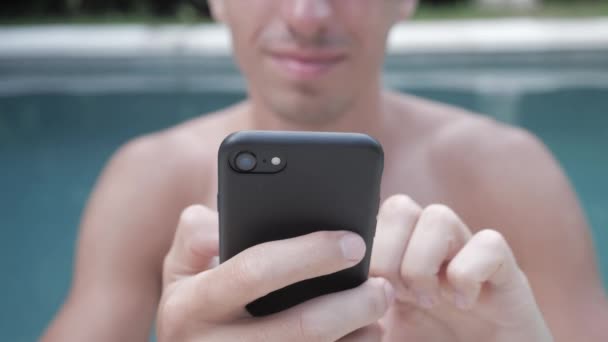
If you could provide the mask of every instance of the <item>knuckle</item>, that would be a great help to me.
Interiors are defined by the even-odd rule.
[[[210,313],[225,302],[225,284],[231,284],[230,282],[222,281],[222,278],[219,278],[216,270],[211,270],[210,272],[206,272],[198,275],[196,281],[193,282],[194,291],[197,295],[198,301],[202,307],[208,308]]]
[[[373,317],[380,317],[384,314],[387,309],[388,305],[385,293],[384,294],[383,283],[379,286],[373,286],[367,293],[363,300],[362,307],[367,313]]]
[[[246,334],[246,336],[244,336],[240,337],[238,341],[241,342],[264,342],[272,340],[272,335],[268,330],[268,329],[261,328],[259,329],[253,329]]]
[[[181,224],[188,227],[209,224],[207,223],[213,222],[215,214],[211,209],[202,205],[191,205],[183,210],[181,214],[179,219]]]
[[[384,332],[382,328],[379,324],[374,324],[365,328],[364,329],[364,333],[363,335],[366,341],[381,341],[383,336]]]
[[[483,245],[492,250],[505,250],[507,247],[507,242],[504,236],[498,231],[489,229],[479,231],[476,235],[476,237]]]
[[[243,291],[259,285],[263,281],[264,267],[264,263],[260,261],[261,257],[258,254],[262,254],[256,250],[250,250],[247,254],[240,258],[238,260],[232,269],[232,276],[231,283],[233,283],[238,290]],[[258,249],[263,249],[263,246],[258,246]]]
[[[296,328],[297,334],[300,338],[295,340],[310,341],[324,341],[323,336],[324,334],[318,321],[316,318],[316,313],[308,310],[303,310],[302,312],[298,313],[297,326]]]
[[[198,205],[193,205],[186,207],[182,212],[180,217],[180,221],[185,223],[189,223],[196,219],[201,213],[204,209],[203,208],[205,207]]]
[[[416,202],[408,196],[403,194],[401,194],[392,196],[386,200],[383,206],[383,212],[390,215],[398,215],[415,216],[419,216],[422,210]]]
[[[383,340],[382,339],[384,332],[382,328],[379,323],[377,323],[361,328],[339,340],[340,342],[353,341],[363,341],[370,342],[375,341],[379,342]]]
[[[159,340],[164,341],[178,340],[180,331],[183,331],[182,326],[185,318],[183,315],[184,310],[183,305],[183,301],[177,296],[173,295],[168,297],[162,301],[158,311],[157,324],[157,332]]]
[[[457,284],[469,283],[473,281],[466,266],[461,263],[455,263],[453,262],[449,264],[446,272],[448,280],[452,282],[459,283]]]
[[[430,280],[433,276],[429,271],[424,268],[415,266],[408,265],[404,265],[401,270],[401,279],[405,284],[410,286],[417,283],[422,282],[426,282]]]
[[[162,267],[162,277],[164,285],[162,286],[166,286],[166,285],[169,281],[171,274],[170,270],[172,265],[172,258],[170,253],[169,253],[163,258]]]
[[[459,221],[458,217],[451,208],[445,205],[441,204],[432,204],[425,208],[421,214],[421,218],[434,222],[446,224],[447,223],[454,223]]]

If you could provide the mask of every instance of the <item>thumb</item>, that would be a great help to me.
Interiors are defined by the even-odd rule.
[[[172,245],[164,261],[163,272],[163,280],[164,286],[182,277],[194,275],[214,267],[217,260],[219,245],[218,218],[217,213],[204,206],[198,205],[187,207],[181,214]]]

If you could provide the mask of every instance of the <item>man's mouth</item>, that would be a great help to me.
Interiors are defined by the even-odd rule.
[[[345,54],[331,51],[302,51],[293,50],[289,51],[272,51],[270,55],[274,63],[285,73],[294,79],[303,80],[308,80],[320,77],[330,71],[346,59]]]

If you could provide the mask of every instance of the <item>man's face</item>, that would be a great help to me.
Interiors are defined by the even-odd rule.
[[[407,9],[414,0],[214,0],[216,12],[231,30],[236,60],[247,80],[250,95],[261,101],[272,111],[292,121],[311,124],[321,124],[334,120],[349,109],[367,91],[376,91],[382,65],[387,35],[394,23],[407,15]]]

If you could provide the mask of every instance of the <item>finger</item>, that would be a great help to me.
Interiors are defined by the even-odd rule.
[[[366,327],[360,329],[338,340],[340,342],[381,342],[383,337],[383,331],[379,324],[376,323]]]
[[[428,309],[432,307],[438,302],[440,291],[438,275],[443,265],[457,253],[471,236],[469,229],[451,209],[442,205],[431,205],[423,211],[413,233],[405,253],[401,267],[401,275],[404,282],[414,293],[420,306]]]
[[[495,288],[504,289],[519,281],[524,281],[512,251],[504,238],[499,232],[492,230],[483,230],[474,235],[471,239],[454,258],[447,267],[447,279],[454,291],[454,301],[457,306],[464,310],[472,308],[477,301],[485,282]]]
[[[401,265],[408,242],[421,213],[422,210],[418,204],[408,197],[404,195],[395,195],[385,201],[379,211],[378,219],[370,267],[370,275],[388,279],[392,284],[397,286],[397,297],[406,290],[398,287],[401,285],[400,272]]]
[[[352,289],[319,297],[299,305],[284,312],[263,318],[253,328],[263,333],[267,340],[296,342],[303,341],[335,341],[376,322],[386,313],[394,298],[394,290],[387,280],[380,278],[371,278],[359,287]],[[349,337],[358,337],[357,332]],[[360,337],[369,332],[362,331]]]
[[[217,214],[204,206],[195,205],[185,209],[180,216],[173,243],[164,261],[163,274],[164,283],[166,284],[178,278],[199,273],[213,266],[215,258],[218,254],[219,243],[218,242],[218,221]]]
[[[365,255],[366,245],[361,237],[351,232],[339,231],[331,232],[318,232],[295,238],[261,244],[245,250],[212,270],[198,275],[194,278],[190,289],[199,299],[199,303],[192,303],[193,308],[203,315],[213,314],[214,319],[239,316],[247,304],[274,291],[304,280],[330,274],[353,266],[359,263]]]

